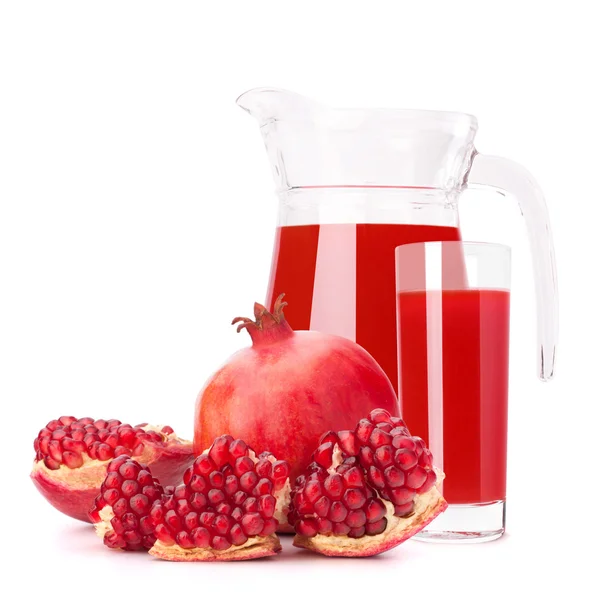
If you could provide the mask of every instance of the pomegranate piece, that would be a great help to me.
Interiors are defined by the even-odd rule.
[[[293,331],[284,318],[284,303],[282,294],[276,301],[271,312],[257,302],[254,307],[255,320],[237,317],[232,323],[239,324],[238,331],[246,329],[252,340],[252,346],[237,352],[207,382],[199,394],[196,402],[194,445],[198,454],[207,448],[216,436],[226,433],[244,440],[253,447],[265,447],[290,464],[292,481],[306,469],[313,458],[322,468],[331,457],[330,448],[324,446],[318,454],[311,458],[312,450],[321,442],[326,445],[334,431],[354,428],[359,419],[374,408],[383,408],[396,417],[399,413],[398,402],[391,383],[379,365],[364,349],[350,340],[314,331]],[[347,435],[339,438],[340,445],[347,452],[355,450],[356,439]],[[389,432],[384,428],[375,433],[376,440],[385,441]],[[310,409],[306,409],[307,396],[310,400]]]
[[[153,477],[148,466],[138,462],[125,455],[121,455],[108,464],[106,477],[95,500],[94,508],[90,512],[90,518],[95,524],[96,532],[103,540],[105,545],[110,548],[128,550],[146,550],[151,548],[156,541],[154,523],[151,514],[154,505],[159,503],[165,492],[157,479]]]
[[[199,456],[183,475],[183,483],[177,487],[172,495],[154,503],[150,517],[155,526],[156,543],[150,550],[151,555],[168,561],[235,561],[252,559],[274,555],[282,549],[275,533],[281,521],[286,522],[290,492],[288,464],[267,452],[258,455],[244,442],[223,434],[215,440],[209,450]]]
[[[375,555],[394,547],[416,534],[448,507],[435,485],[444,475],[433,469],[431,452],[426,448],[422,439],[411,436],[403,421],[383,409],[374,409],[367,418],[359,420],[354,431],[340,431],[337,441],[330,432],[315,452],[309,468],[297,479],[291,494],[291,502],[288,518],[296,533],[293,544],[329,556],[366,556]],[[345,537],[343,544],[333,537]],[[332,454],[333,462],[326,463]]]
[[[113,419],[109,420],[63,416],[58,419],[50,421],[39,433],[34,442],[35,458],[31,478],[42,495],[58,510],[71,517],[89,522],[89,512],[105,478],[109,462],[116,457],[128,456],[151,467],[155,475],[166,485],[178,484],[184,471],[195,460],[191,442],[179,439],[170,426],[155,427],[145,424],[134,426]]]

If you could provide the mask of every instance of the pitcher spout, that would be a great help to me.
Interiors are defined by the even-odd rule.
[[[299,94],[278,88],[260,87],[245,92],[237,98],[236,103],[258,121],[260,127],[270,122],[282,119],[303,117],[309,117],[319,105],[315,102]]]

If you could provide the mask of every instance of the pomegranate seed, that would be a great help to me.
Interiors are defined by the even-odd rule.
[[[365,526],[365,530],[366,534],[371,536],[380,534],[384,532],[387,527],[387,518],[383,518],[375,522],[367,522]]]
[[[199,526],[199,518],[197,512],[190,512],[184,516],[184,524],[188,531],[192,531]]]
[[[240,478],[240,488],[246,492],[250,492],[255,486],[258,481],[258,477],[254,471],[250,471],[243,474]]]
[[[107,489],[102,495],[103,500],[106,505],[113,506],[120,497],[118,490],[114,489]]]
[[[369,441],[370,436],[375,427],[369,420],[364,419],[359,421],[355,433],[356,437],[360,443],[365,444]]]
[[[218,505],[216,509],[216,513],[226,515],[230,515],[233,509],[228,503],[222,503]]]
[[[425,444],[423,440],[419,437],[413,437],[413,439],[416,445],[415,452],[417,456],[418,458],[424,450],[425,448]]]
[[[383,503],[380,499],[370,499],[367,503],[365,509],[365,513],[367,520],[367,522],[372,523],[377,521],[384,517],[386,513],[386,509]]]
[[[271,495],[265,494],[259,498],[258,503],[258,510],[261,515],[266,518],[270,518],[274,515],[276,506],[276,502],[275,498]]]
[[[108,445],[104,443],[100,443],[97,448],[97,459],[102,460],[100,461],[105,461],[114,457],[114,452],[113,448]]]
[[[305,492],[301,492],[296,494],[293,500],[294,506],[299,514],[309,514],[313,512],[313,506],[304,493]]]
[[[63,454],[63,462],[68,468],[73,469],[81,467],[83,464],[83,459],[80,454],[69,451],[65,451]]]
[[[254,536],[259,534],[262,530],[264,525],[264,521],[262,517],[258,514],[251,513],[253,514],[245,514],[241,521],[241,526],[243,529],[245,534],[249,536]]]
[[[220,536],[214,536],[211,541],[211,545],[213,549],[223,551],[229,549],[231,546],[231,542],[227,538]]]
[[[413,501],[415,496],[415,492],[411,489],[405,488],[398,488],[396,489],[392,489],[389,491],[390,499],[396,506],[405,504]]]
[[[275,533],[279,525],[278,521],[274,518],[269,518],[265,520],[262,532],[261,531],[261,536],[267,536],[271,535]]]
[[[245,502],[247,498],[247,494],[243,491],[239,491],[234,494],[234,495],[232,499],[233,500],[233,504],[237,506],[241,505]]]
[[[231,516],[232,518],[235,522],[241,522],[242,516],[243,518],[244,513],[241,508],[237,507],[232,510]]]
[[[374,428],[369,438],[369,444],[374,450],[385,445],[390,445],[392,441],[392,436],[384,431],[378,428]]]
[[[234,460],[240,457],[248,455],[248,445],[242,440],[238,439],[231,442],[229,448],[229,452],[232,459]]]
[[[348,515],[348,511],[346,507],[339,501],[334,501],[331,505],[329,513],[329,518],[332,522],[336,523],[343,522]]]
[[[190,479],[189,483],[189,487],[192,492],[199,493],[204,493],[208,488],[208,484],[205,478],[201,475],[197,474],[193,474]]]
[[[313,504],[322,496],[323,492],[321,484],[318,480],[311,480],[306,483],[304,490],[304,495],[309,502]]]
[[[113,511],[116,516],[120,518],[128,512],[129,508],[129,504],[126,498],[121,497],[113,504]]]
[[[239,486],[238,478],[234,475],[229,475],[225,480],[224,488],[226,495],[230,496],[235,494],[238,490]]]
[[[389,487],[395,488],[403,486],[405,482],[405,476],[404,472],[397,468],[393,466],[389,466],[384,472],[385,481]]]
[[[256,472],[259,477],[264,478],[268,478],[272,477],[273,471],[271,462],[265,459],[261,459],[256,465]]]
[[[364,493],[361,489],[355,488],[348,488],[344,494],[343,499],[344,504],[351,510],[355,510],[359,509],[363,507],[366,501],[366,497]]]
[[[183,548],[190,549],[195,547],[195,544],[190,534],[186,531],[182,531],[177,533],[175,539],[177,544]]]
[[[133,531],[137,529],[139,525],[139,520],[135,514],[128,512],[122,516],[121,521],[125,530]]]
[[[229,460],[229,447],[233,439],[227,435],[223,435],[215,440],[210,449],[208,454],[218,468],[226,464]]]
[[[314,519],[303,519],[298,522],[295,527],[296,533],[302,536],[309,537],[314,537],[318,532],[317,524]]]
[[[427,471],[427,476],[426,480],[423,484],[418,490],[418,493],[421,494],[425,493],[431,489],[435,485],[437,478],[436,473],[432,470]]]
[[[273,478],[276,480],[286,480],[289,476],[290,472],[290,468],[288,463],[282,460],[278,460],[273,463]]]
[[[137,475],[136,479],[140,486],[144,487],[145,486],[151,485],[155,482],[149,470],[143,469]]]
[[[324,490],[330,499],[341,499],[344,489],[344,483],[342,477],[338,474],[331,474],[325,480],[323,484]]]
[[[174,544],[174,539],[166,525],[163,523],[161,523],[156,526],[155,533],[156,537],[163,543],[169,545]]]
[[[338,432],[338,443],[345,454],[353,456],[357,455],[358,449],[355,433],[352,431],[347,430]]]
[[[234,472],[236,476],[240,477],[244,474],[248,472],[253,472],[254,468],[254,463],[249,457],[246,456],[239,458],[235,461],[234,468]]]
[[[379,423],[375,426],[379,429],[383,431],[391,434],[392,428],[393,430],[393,425],[390,423]]]
[[[184,517],[184,516],[192,511],[192,508],[187,499],[182,499],[177,501],[176,508],[177,513],[180,517]]]
[[[198,527],[193,530],[191,537],[194,543],[195,547],[200,548],[208,548],[210,545],[210,534],[206,528],[202,527]]]
[[[414,451],[406,449],[398,449],[395,453],[394,457],[394,461],[402,470],[407,471],[411,470],[417,463],[418,459],[416,454]]]
[[[339,536],[347,536],[350,531],[350,527],[346,524],[342,522],[338,523],[333,523],[333,529],[332,531],[334,535]]]
[[[360,526],[362,527],[355,528],[351,528],[351,529],[348,534],[348,537],[357,539],[363,537],[365,534],[366,530],[364,526]]]
[[[211,504],[216,505],[222,502],[225,498],[224,492],[219,489],[211,489],[208,493],[208,500]]]
[[[250,513],[257,513],[259,510],[259,501],[256,497],[247,498],[243,505],[243,508],[245,512]]]
[[[62,462],[62,450],[60,442],[57,440],[51,440],[48,444],[48,451],[51,458],[58,462]]]
[[[217,515],[214,521],[213,525],[213,529],[220,535],[225,536],[229,531],[231,526],[229,518],[225,515]]]
[[[47,455],[44,459],[44,464],[48,469],[53,470],[58,470],[60,467],[60,463],[55,460],[54,460],[48,456]]]
[[[413,489],[417,489],[422,486],[425,482],[427,478],[427,472],[420,466],[416,466],[412,471],[407,474],[406,480],[406,484],[409,488]]]
[[[225,485],[225,478],[222,472],[218,471],[213,471],[209,476],[209,481],[212,487],[218,489],[223,489]]]
[[[314,512],[319,516],[324,518],[328,515],[331,503],[330,499],[326,496],[321,496],[314,504]]]
[[[327,534],[331,532],[333,527],[332,522],[325,518],[321,517],[316,519],[316,524],[317,532],[320,534]]]
[[[347,471],[343,474],[343,478],[344,482],[347,487],[359,487],[359,488],[364,486],[364,478],[361,471],[358,467],[353,466]]]
[[[361,464],[364,468],[368,468],[369,466],[373,465],[374,461],[374,455],[373,450],[369,447],[365,446],[360,448],[359,455],[359,460]]]
[[[426,469],[430,468],[432,465],[432,455],[429,449],[425,448],[420,456],[418,461],[419,465],[420,466]],[[64,441],[63,443],[63,448],[64,446]]]
[[[393,463],[394,457],[393,449],[389,444],[384,446],[380,447],[375,451],[374,458],[375,462],[379,465],[380,468],[384,469]]]
[[[132,497],[131,498],[129,503],[131,508],[135,513],[140,514],[147,514],[150,504],[150,500],[143,494],[137,494]]]
[[[195,461],[193,465],[193,469],[195,474],[207,476],[215,469],[215,464],[209,456],[204,454],[198,457]]]
[[[181,529],[181,523],[178,515],[174,510],[170,510],[166,512],[164,520],[166,524],[172,532],[179,532]]]
[[[372,410],[369,416],[369,420],[374,424],[383,423],[392,423],[391,416],[389,412],[384,409],[379,408]]]
[[[213,512],[202,512],[199,517],[200,523],[203,526],[208,528],[212,527],[213,524],[216,517],[216,514]]]
[[[229,535],[229,537],[233,545],[238,546],[243,545],[248,539],[242,528],[239,523],[235,523],[231,528]]]
[[[272,493],[273,488],[273,484],[270,480],[266,478],[261,478],[257,483],[253,491],[253,495],[258,497]]]
[[[404,517],[410,515],[413,511],[414,507],[414,503],[412,501],[405,504],[397,505],[396,504],[394,512],[396,516],[400,517]]]

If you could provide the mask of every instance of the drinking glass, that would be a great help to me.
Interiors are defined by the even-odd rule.
[[[435,467],[445,474],[439,488],[450,506],[416,537],[422,541],[480,542],[500,538],[505,529],[510,283],[510,248],[498,244],[443,241],[403,245],[395,248],[398,355],[398,384],[402,415],[412,434],[423,437],[433,454]]]

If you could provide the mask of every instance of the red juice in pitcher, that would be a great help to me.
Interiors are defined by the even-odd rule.
[[[311,329],[343,336],[351,339],[366,349],[382,367],[397,391],[397,355],[395,285],[395,248],[400,245],[425,241],[460,240],[460,230],[455,227],[403,224],[320,224],[285,226],[277,228],[271,275],[266,301],[269,308],[280,293],[285,293],[289,305],[286,309],[286,318],[293,328],[299,330]]]
[[[400,398],[402,414],[412,434],[421,436],[432,450],[435,464],[445,472],[443,495],[450,504],[472,504],[504,500],[506,495],[506,468],[509,328],[509,291],[494,289],[423,290],[398,292],[397,299],[400,375]]]

